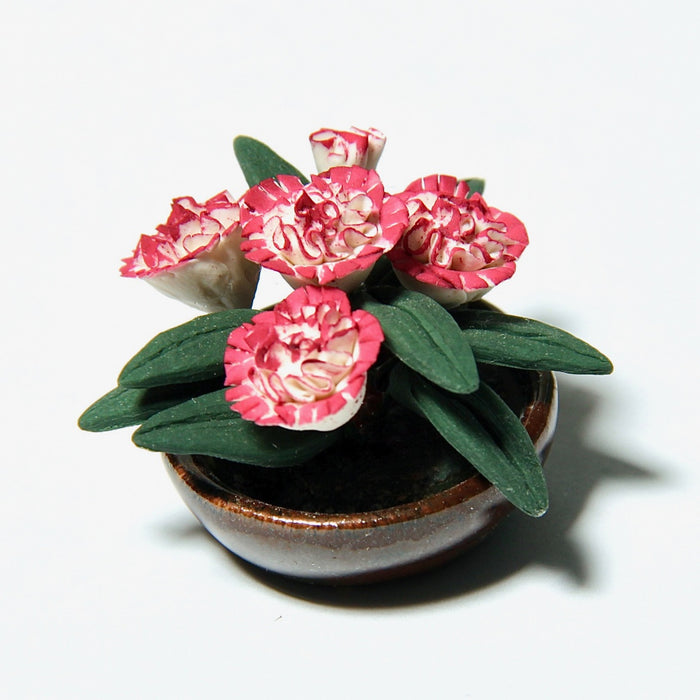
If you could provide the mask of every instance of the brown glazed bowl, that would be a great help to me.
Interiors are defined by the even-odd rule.
[[[341,505],[346,512],[323,512],[323,494],[307,504],[298,493],[309,492],[317,482],[296,483],[294,496],[283,493],[291,473],[284,475],[281,470],[252,467],[195,455],[164,455],[167,470],[182,498],[204,527],[225,547],[241,558],[274,573],[315,583],[338,584],[368,583],[412,574],[441,564],[481,541],[513,508],[498,490],[460,458],[462,475],[445,476],[446,466],[427,469],[415,438],[406,455],[396,459],[409,486],[389,474],[383,502],[368,500],[355,511]],[[520,416],[543,462],[553,438],[557,412],[557,387],[552,373],[498,368],[497,390]],[[352,449],[351,445],[330,458],[332,463],[323,465],[324,473],[334,473],[334,468]],[[377,471],[375,464],[360,476],[363,486],[370,489]],[[341,499],[354,487],[342,481],[335,490]],[[383,428],[381,438],[385,446],[390,432]],[[410,455],[415,455],[419,465],[410,465]],[[250,469],[242,480],[230,475],[242,473]],[[389,444],[387,454],[393,454],[396,448]]]

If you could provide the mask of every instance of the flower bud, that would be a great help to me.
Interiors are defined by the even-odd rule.
[[[319,173],[324,172],[332,167],[356,165],[368,169],[375,169],[384,147],[386,138],[382,132],[373,128],[367,130],[351,127],[350,131],[340,131],[329,129],[322,129],[313,133],[309,137],[315,162]]]

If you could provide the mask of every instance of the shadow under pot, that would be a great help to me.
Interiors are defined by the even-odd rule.
[[[395,404],[381,419],[363,425],[354,440],[342,440],[306,464],[288,468],[264,468],[196,455],[164,455],[167,470],[186,504],[207,530],[230,551],[249,562],[271,572],[310,582],[340,585],[376,582],[424,571],[449,560],[481,541],[513,508],[503,495],[442,439],[428,422]],[[483,366],[482,375],[520,417],[543,463],[554,435],[557,410],[557,385],[552,373]]]

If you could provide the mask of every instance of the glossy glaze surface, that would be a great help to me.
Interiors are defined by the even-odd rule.
[[[249,495],[241,483],[232,483],[229,475],[236,464],[190,455],[164,455],[166,467],[182,498],[207,530],[228,549],[249,562],[278,574],[320,583],[341,584],[367,583],[410,574],[427,569],[451,558],[483,539],[513,508],[484,477],[471,473],[465,462],[467,478],[441,490],[425,485],[426,496],[376,509],[358,512],[320,512],[323,508],[317,505],[315,511],[289,507],[290,497],[281,486],[276,497],[274,484],[268,486],[264,500]],[[542,460],[546,457],[554,432],[557,408],[556,382],[550,373],[501,370],[505,397],[518,410]]]

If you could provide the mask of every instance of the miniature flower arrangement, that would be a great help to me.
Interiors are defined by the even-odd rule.
[[[123,276],[143,279],[164,293],[206,312],[187,323],[160,333],[129,361],[120,374],[117,387],[93,404],[80,418],[79,427],[93,432],[140,425],[132,437],[137,446],[169,454],[202,455],[221,460],[221,469],[236,470],[241,464],[264,468],[296,468],[341,445],[361,442],[370,422],[388,437],[397,429],[395,408],[408,412],[491,483],[519,510],[536,517],[547,511],[548,497],[541,461],[521,421],[490,380],[494,369],[603,374],[613,371],[609,360],[589,345],[563,331],[537,321],[510,316],[478,300],[492,288],[511,277],[529,240],[524,226],[516,217],[485,203],[482,180],[432,174],[412,181],[400,194],[387,193],[375,168],[386,139],[377,129],[319,130],[309,137],[318,172],[308,178],[265,145],[248,137],[237,137],[233,147],[250,189],[236,199],[225,191],[201,203],[190,197],[174,199],[169,219],[151,235],[143,235],[121,270]],[[261,266],[279,272],[293,290],[271,309],[251,310]]]

